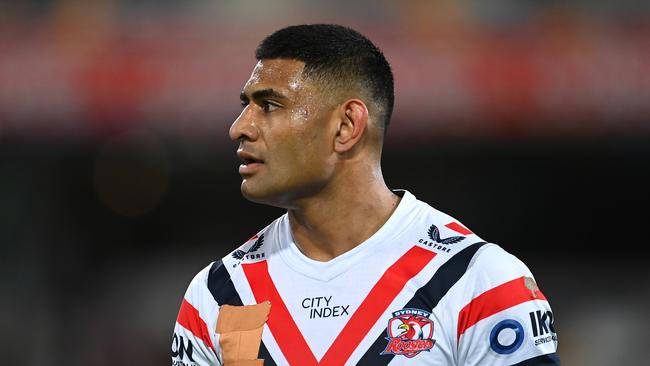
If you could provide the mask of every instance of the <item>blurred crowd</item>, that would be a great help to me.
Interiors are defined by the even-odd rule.
[[[0,135],[95,137],[143,125],[164,133],[201,135],[228,121],[221,118],[237,112],[239,90],[254,62],[253,51],[259,39],[271,30],[291,23],[336,22],[347,24],[373,35],[395,68],[397,99],[395,118],[405,122],[396,134],[409,138],[415,130],[420,137],[442,136],[595,136],[649,134],[646,118],[650,111],[650,6],[641,1],[490,1],[338,1],[218,1],[35,0],[3,2],[0,6]]]

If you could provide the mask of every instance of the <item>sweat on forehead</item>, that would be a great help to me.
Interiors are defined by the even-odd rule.
[[[272,33],[263,40],[258,47],[255,54],[258,60],[281,59],[300,60],[304,62],[303,76],[316,82],[325,95],[347,98],[352,97],[360,97],[370,106],[374,116],[386,130],[391,117],[394,101],[394,89],[392,72],[389,64],[380,49],[367,38],[351,28],[334,24],[305,24],[285,27]]]
[[[260,60],[255,66],[249,79],[246,84],[245,88],[258,84],[271,83],[285,84],[287,88],[294,89],[300,87],[305,79],[303,72],[304,64],[302,61],[281,59],[268,59],[266,60]]]
[[[305,75],[304,70],[304,61],[294,60],[281,58],[279,59],[264,59],[259,61],[254,68],[250,77],[243,88],[241,98],[244,100],[267,97],[279,99],[296,97],[295,93],[319,97],[321,102],[330,105],[339,103],[344,95],[334,88],[333,85],[325,80],[313,78]]]

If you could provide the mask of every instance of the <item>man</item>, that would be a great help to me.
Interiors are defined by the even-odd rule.
[[[524,365],[557,365],[556,339],[551,308],[525,265],[496,245],[486,243],[453,218],[416,199],[410,192],[387,189],[379,166],[383,140],[393,107],[393,79],[391,69],[380,50],[358,32],[338,25],[304,25],[285,28],[267,37],[255,52],[258,61],[241,94],[243,110],[230,129],[230,137],[239,143],[241,191],[248,200],[284,208],[288,211],[229,255],[210,264],[194,278],[183,300],[171,345],[175,365]]]

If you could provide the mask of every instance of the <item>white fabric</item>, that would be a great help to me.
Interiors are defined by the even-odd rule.
[[[464,228],[455,219],[418,200],[407,191],[403,191],[401,202],[387,222],[370,238],[353,249],[327,262],[314,261],[303,255],[293,239],[286,213],[236,250],[247,252],[263,234],[263,245],[243,259],[236,259],[232,253],[221,259],[243,304],[255,304],[255,298],[241,265],[267,261],[269,274],[291,315],[316,359],[320,360],[341,333],[355,331],[346,327],[347,323],[386,270],[414,246],[435,253],[435,257],[410,279],[368,331],[349,358],[340,364],[355,365],[378,338],[388,338],[387,328],[395,312],[403,309],[406,303],[413,298],[416,291],[436,275],[442,266],[465,248],[482,240],[474,234],[463,235],[451,228]],[[509,365],[541,355],[555,352],[558,338],[550,331],[535,337],[530,313],[551,314],[548,302],[540,299],[523,302],[482,319],[467,329],[457,342],[459,313],[471,301],[487,291],[513,280],[527,277],[532,280],[533,276],[523,263],[494,244],[485,244],[478,250],[460,276],[452,281],[453,285],[433,309],[420,309],[431,313],[428,318],[433,321],[432,348],[418,352],[413,358],[402,354],[378,356],[379,364],[404,365]],[[193,363],[176,355],[172,361],[179,365],[219,365],[220,348],[215,330],[219,307],[207,287],[209,265],[191,282],[184,299],[196,308],[209,330],[215,351],[209,350],[200,338],[193,337],[191,332],[176,323],[175,334],[194,343]],[[263,334],[263,342],[277,365],[289,364],[266,325]],[[491,347],[490,335],[499,323],[503,329],[496,336],[497,342],[504,346],[500,354]],[[434,224],[440,240],[456,236],[465,238],[450,244],[433,243],[436,235],[429,234]],[[503,353],[516,338],[517,324],[521,325],[521,345],[510,353]],[[541,344],[540,338],[550,340]]]

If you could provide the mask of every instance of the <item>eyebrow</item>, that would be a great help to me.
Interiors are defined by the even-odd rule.
[[[289,99],[283,93],[278,92],[271,88],[263,89],[254,91],[251,96],[253,100],[260,99],[268,98],[285,99]],[[240,92],[240,99],[245,102],[249,101],[248,96],[244,92]]]

